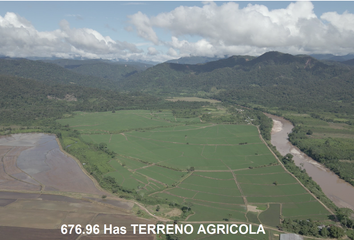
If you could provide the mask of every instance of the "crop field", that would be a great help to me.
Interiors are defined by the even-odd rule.
[[[269,204],[269,208],[265,211],[260,214],[259,216],[259,220],[263,223],[270,226],[277,227],[280,223],[279,217],[280,215],[280,205],[278,204]]]
[[[177,101],[197,102],[205,102],[216,103],[220,102],[220,101],[212,99],[207,99],[196,97],[172,97],[174,98],[169,98],[165,100],[176,102]]]
[[[95,118],[91,120],[87,113],[80,113],[71,119],[59,120],[82,132],[82,137],[85,141],[97,144],[106,143],[108,148],[117,154],[108,164],[113,170],[106,175],[114,177],[119,184],[127,188],[134,189],[142,195],[152,196],[172,202],[191,206],[193,213],[184,218],[189,221],[221,221],[226,220],[260,223],[270,226],[276,226],[280,220],[280,216],[287,217],[297,217],[314,216],[318,219],[328,219],[329,212],[290,175],[281,167],[270,151],[260,138],[257,127],[250,125],[216,124],[199,122],[195,123],[179,121],[172,116],[170,112],[164,111],[153,113],[149,111],[119,111],[115,113],[89,113]],[[140,124],[142,119],[144,123]]]

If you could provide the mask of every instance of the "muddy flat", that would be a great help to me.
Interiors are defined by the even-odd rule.
[[[0,226],[0,232],[3,239],[10,240],[50,240],[54,239],[56,240],[60,239],[67,240],[73,240],[75,239],[79,236],[75,234],[69,235],[62,235],[59,229],[37,229],[18,227],[4,227]]]
[[[132,223],[151,223],[155,222],[136,217],[130,213],[134,203],[120,199],[96,187],[94,182],[83,170],[75,160],[61,151],[54,135],[37,134],[17,134],[0,138],[0,227],[1,239],[13,240],[69,239],[107,239],[107,236],[100,235],[90,236],[83,236],[74,234],[68,235],[61,234],[60,229],[63,224],[80,224],[84,226],[88,224],[107,224],[114,223],[128,226]],[[153,239],[153,236],[145,236],[133,235],[128,233],[124,239]],[[108,196],[103,200],[102,195]]]
[[[49,191],[55,191],[74,192],[92,194],[104,194],[101,190],[97,189],[91,178],[86,175],[75,160],[65,154],[61,151],[57,142],[55,136],[46,134],[14,134],[13,136],[0,138],[0,155],[1,159],[0,174],[0,189],[6,190]]]

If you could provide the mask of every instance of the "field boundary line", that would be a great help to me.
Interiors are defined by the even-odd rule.
[[[94,215],[88,223],[89,224],[93,225],[94,221],[94,220],[99,214],[100,213],[95,213]],[[82,233],[74,240],[78,240],[83,236],[87,236]]]
[[[333,215],[335,215],[333,211],[330,209],[321,201],[303,184],[302,184],[300,180],[293,175],[290,171],[288,171],[281,161],[277,156],[271,149],[265,141],[262,136],[260,132],[259,126],[256,126],[259,133],[259,136],[260,138],[267,147],[269,150],[277,160],[286,172],[290,174],[293,178],[295,178],[300,185],[310,194],[328,211]]]
[[[30,177],[32,179],[39,184],[39,186],[36,184],[22,180],[13,176],[9,174],[6,170],[4,159],[8,153],[12,151],[14,149],[16,149],[16,147],[12,147],[11,149],[4,154],[1,158],[1,160],[3,168],[4,173],[11,178],[17,181],[23,182],[24,183],[29,184],[40,187],[40,190],[38,191],[42,192],[44,189],[44,185],[43,185],[38,181],[33,178],[17,166],[17,162],[16,160],[16,165],[15,167],[26,175]],[[15,156],[16,158],[19,154]]]

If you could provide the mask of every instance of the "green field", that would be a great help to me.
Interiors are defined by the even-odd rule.
[[[68,124],[82,133],[82,137],[85,141],[96,144],[105,143],[109,150],[115,151],[116,155],[108,164],[112,170],[105,175],[114,177],[121,186],[135,190],[142,195],[148,195],[175,203],[191,205],[193,213],[188,217],[188,221],[221,221],[226,220],[260,223],[274,227],[279,223],[281,214],[285,217],[299,217],[312,216],[318,219],[328,219],[329,213],[298,182],[281,167],[265,144],[261,141],[257,128],[251,125],[217,124],[196,122],[192,124],[190,118],[188,123],[180,119],[175,119],[169,111],[154,112],[139,110],[99,113],[77,113],[74,117],[60,120],[61,124]],[[260,204],[267,207],[260,208],[255,212],[248,212],[247,209],[257,208]]]
[[[269,204],[269,208],[263,212],[259,215],[259,219],[262,223],[266,225],[275,227],[279,226],[280,222],[279,218],[280,214],[280,205],[278,204]]]

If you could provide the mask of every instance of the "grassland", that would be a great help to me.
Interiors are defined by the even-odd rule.
[[[176,119],[167,111],[155,112],[135,111],[120,111],[116,113],[77,113],[73,118],[61,119],[60,123],[69,125],[80,132],[83,139],[94,144],[105,143],[108,149],[117,153],[108,163],[110,171],[104,174],[115,178],[120,185],[126,188],[133,189],[143,196],[147,195],[172,202],[191,206],[194,213],[184,218],[189,221],[221,221],[225,220],[260,223],[274,227],[280,221],[280,217],[293,217],[304,219],[309,216],[325,220],[329,214],[297,181],[282,168],[269,150],[260,139],[257,127],[250,125],[221,124],[187,121]],[[155,212],[160,216],[169,217],[162,212]]]

